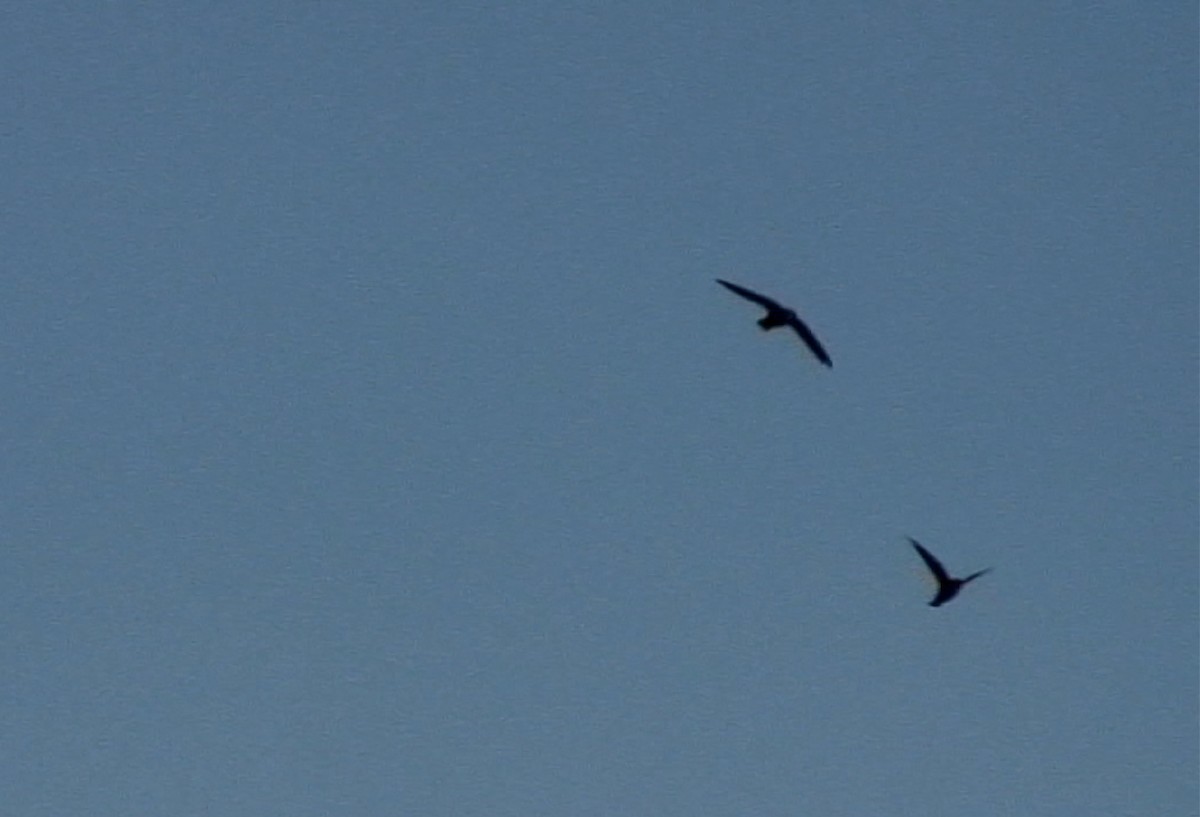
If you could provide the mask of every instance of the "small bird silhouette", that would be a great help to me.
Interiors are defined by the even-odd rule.
[[[934,607],[941,606],[955,597],[966,584],[990,571],[991,567],[977,572],[962,579],[951,577],[937,558],[917,541],[911,537],[907,537],[909,541],[916,550],[938,582],[938,589],[934,598],[929,602],[929,606]]]
[[[765,331],[784,326],[789,326],[796,332],[812,353],[827,367],[832,367],[832,360],[815,335],[794,311],[767,297],[746,288],[721,279],[716,279],[718,283],[734,293],[766,309],[766,315],[757,322],[761,329]]]

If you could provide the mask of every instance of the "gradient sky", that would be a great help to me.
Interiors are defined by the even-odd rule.
[[[1194,3],[1077,2],[529,3],[16,3],[0,31],[3,236],[0,637],[0,797],[12,815],[538,816],[1184,815],[1198,813],[1197,10]],[[719,276],[771,293],[800,310],[831,351],[835,368],[825,371],[786,333],[760,333],[757,309],[714,284]],[[905,535],[919,537],[957,573],[996,568],[942,609]]]

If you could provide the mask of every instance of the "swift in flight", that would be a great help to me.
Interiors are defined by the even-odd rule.
[[[772,299],[741,286],[721,279],[716,279],[718,283],[734,293],[766,309],[766,315],[757,321],[761,329],[765,331],[786,326],[794,330],[812,353],[827,367],[832,367],[832,361],[825,349],[808,326],[797,316],[796,312]]]
[[[955,597],[966,584],[990,571],[991,567],[977,572],[960,579],[950,576],[938,559],[915,539],[908,537],[909,541],[921,557],[937,581],[938,589],[934,598],[929,602],[929,606],[936,607],[941,606]]]

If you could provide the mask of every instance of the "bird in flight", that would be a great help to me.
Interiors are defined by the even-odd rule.
[[[917,541],[911,537],[906,537],[921,557],[935,578],[938,584],[938,589],[934,598],[929,602],[929,606],[934,607],[941,606],[955,597],[966,584],[990,571],[991,567],[977,572],[962,579],[951,577],[937,558]]]
[[[757,321],[761,329],[765,331],[785,326],[791,327],[798,335],[812,353],[827,367],[832,367],[831,358],[809,327],[800,319],[794,311],[767,297],[746,288],[721,279],[716,279],[718,283],[734,293],[766,309],[766,315]]]

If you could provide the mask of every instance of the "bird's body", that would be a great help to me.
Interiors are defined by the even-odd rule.
[[[757,321],[760,328],[765,331],[787,326],[793,329],[812,353],[825,366],[832,367],[832,361],[827,352],[811,330],[798,316],[796,312],[769,298],[739,285],[720,279],[716,279],[718,283],[739,296],[766,309],[766,315]]]
[[[991,568],[981,570],[960,579],[950,576],[938,559],[915,539],[908,537],[909,541],[921,557],[938,583],[938,589],[936,595],[928,604],[932,607],[938,607],[953,599],[967,583],[989,572]]]

